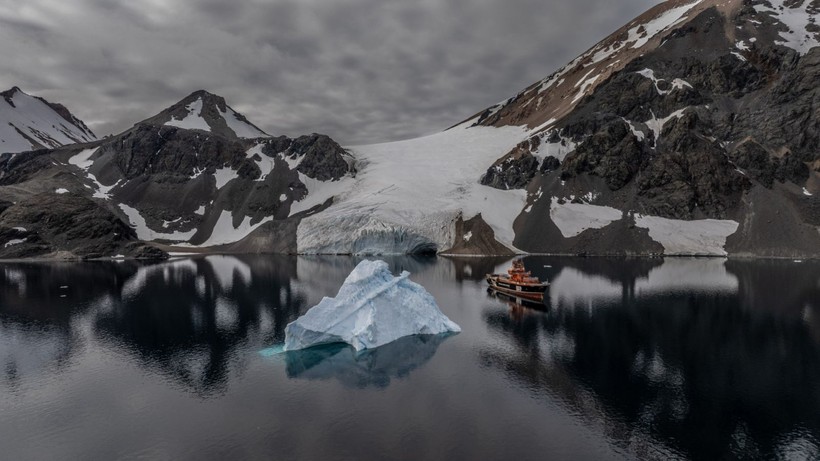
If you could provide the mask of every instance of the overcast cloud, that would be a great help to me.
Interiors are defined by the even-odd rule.
[[[100,136],[121,131],[178,101],[194,90],[205,89],[225,97],[230,105],[270,134],[297,135],[312,132],[327,133],[346,145],[408,138],[441,130],[543,78],[654,4],[657,0],[427,0],[0,0],[0,88],[19,86],[25,91],[64,104]]]

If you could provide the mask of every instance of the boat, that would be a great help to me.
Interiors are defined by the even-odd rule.
[[[526,270],[522,260],[518,259],[513,261],[512,265],[507,274],[487,274],[486,279],[491,289],[515,297],[538,301],[542,301],[545,293],[549,286],[549,282],[542,282],[536,277],[532,277],[530,272]]]

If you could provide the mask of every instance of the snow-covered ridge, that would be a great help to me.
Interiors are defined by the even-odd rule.
[[[498,126],[527,124],[535,133],[549,129],[558,120],[562,119],[614,73],[620,71],[627,63],[649,51],[651,47],[660,46],[665,35],[709,7],[712,2],[701,0],[669,0],[651,9],[547,77],[524,90],[514,97],[506,100],[483,112],[478,124]],[[688,88],[689,84],[681,80],[670,82],[672,89],[668,90],[658,88],[659,93]]]
[[[90,142],[97,139],[95,135],[78,120],[69,121],[43,100],[29,95],[16,88],[4,93],[0,100],[0,153],[18,153],[40,148],[53,148],[76,143]]]

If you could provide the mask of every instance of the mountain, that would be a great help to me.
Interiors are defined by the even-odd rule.
[[[797,257],[820,254],[820,116],[818,112],[820,72],[820,1],[748,1],[667,1],[637,18],[555,73],[500,104],[479,113],[473,123],[479,126],[526,126],[531,135],[488,168],[481,182],[494,188],[527,190],[529,196],[526,212],[515,223],[516,247],[533,252],[720,254]]]
[[[96,142],[31,152],[25,155],[0,157],[0,238],[0,257],[72,256],[87,257],[119,256],[156,257],[173,245],[186,247],[181,251],[196,252],[203,247],[223,246],[221,251],[242,252],[253,251],[296,252],[294,228],[303,214],[325,205],[307,198],[310,188],[354,173],[347,152],[327,136],[315,134],[293,138],[269,136],[225,104],[221,97],[200,90],[158,114],[134,125],[123,133]]]
[[[298,230],[299,249],[306,252],[354,252],[375,247],[412,251],[423,248],[459,253],[518,252],[578,254],[685,254],[795,257],[820,256],[820,114],[816,111],[820,100],[820,27],[816,24],[820,1],[670,0],[650,9],[550,76],[443,133],[417,140],[351,149],[366,166],[360,169],[354,189],[327,210],[304,220]]]
[[[142,124],[163,125],[187,129],[195,129],[211,132],[223,136],[250,139],[270,136],[249,121],[243,116],[228,106],[223,98],[203,90],[199,90],[151,118],[142,122]]]
[[[51,103],[43,99],[29,95],[15,87],[0,94],[0,153],[16,153],[44,148],[54,148],[69,144],[89,142],[97,139],[93,132],[80,120],[73,115],[63,105]]]
[[[245,252],[357,254],[426,253],[509,255],[520,252],[561,254],[754,256],[800,258],[820,257],[820,33],[818,0],[669,0],[649,10],[553,74],[444,132],[406,141],[344,148],[326,136],[270,137],[227,106],[222,98],[200,91],[114,137],[92,143],[0,157],[0,257],[53,256],[155,256],[164,252]]]

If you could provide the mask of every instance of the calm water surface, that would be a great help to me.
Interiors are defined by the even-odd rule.
[[[464,329],[452,337],[412,337],[358,356],[347,347],[328,347],[297,353],[267,355],[260,353],[283,342],[285,326],[325,296],[333,296],[358,260],[350,257],[210,257],[162,263],[2,264],[0,272],[0,458],[14,460],[73,459],[579,459],[808,459],[820,457],[820,264],[816,262],[728,261],[717,259],[654,259],[630,260],[528,257],[524,263],[537,275],[552,282],[548,300],[536,309],[512,304],[487,294],[482,275],[504,268],[508,261],[494,259],[388,258],[395,272],[405,269],[434,295],[443,311]]]

